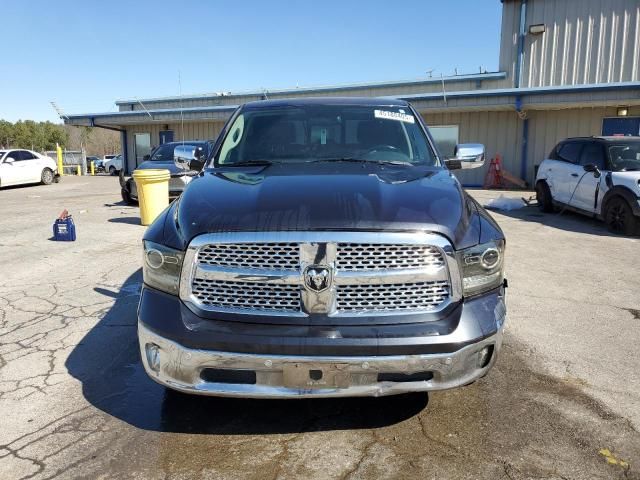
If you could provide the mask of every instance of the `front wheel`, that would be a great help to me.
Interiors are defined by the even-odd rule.
[[[635,217],[631,208],[624,198],[617,197],[612,199],[607,203],[604,215],[604,219],[608,229],[613,233],[625,235],[634,235],[638,230],[638,218]]]
[[[50,185],[53,183],[54,179],[54,175],[52,170],[48,168],[44,168],[42,172],[41,177],[41,183],[45,185]]]
[[[109,173],[111,176],[115,176],[117,172],[115,167],[114,166],[110,166],[109,169]]]
[[[128,205],[132,205],[130,206],[136,205],[138,204],[137,200],[134,199],[131,195],[129,191],[126,187],[122,187],[124,188],[121,188],[121,194],[123,201]]]
[[[549,213],[553,212],[553,207],[552,196],[549,187],[546,182],[542,181],[536,185],[536,197],[538,204],[539,210],[545,213]]]

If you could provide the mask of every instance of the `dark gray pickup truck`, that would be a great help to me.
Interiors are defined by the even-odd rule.
[[[446,389],[466,385],[484,376],[497,360],[506,316],[504,265],[505,243],[503,233],[488,213],[464,191],[450,170],[480,166],[485,159],[482,145],[458,145],[455,158],[442,159],[420,115],[405,101],[367,98],[329,98],[254,102],[241,106],[229,119],[199,173],[175,202],[149,227],[144,236],[144,285],[140,299],[138,331],[142,360],[149,377],[173,390],[204,395],[284,398],[381,395]]]

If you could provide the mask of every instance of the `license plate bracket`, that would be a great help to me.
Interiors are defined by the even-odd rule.
[[[311,364],[293,363],[283,366],[283,383],[286,388],[305,388],[310,389],[333,388],[348,388],[351,384],[351,377],[346,364]],[[318,378],[318,372],[322,373],[321,378]]]

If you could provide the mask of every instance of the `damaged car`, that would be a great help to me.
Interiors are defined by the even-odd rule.
[[[536,191],[539,208],[544,212],[552,212],[558,208],[569,209],[604,221],[608,229],[613,233],[629,235],[640,234],[640,137],[630,137],[612,136],[610,137],[593,137],[569,138],[559,143],[539,167],[536,180]]]

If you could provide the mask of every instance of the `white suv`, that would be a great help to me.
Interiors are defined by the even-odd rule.
[[[52,158],[29,150],[21,149],[8,149],[4,150],[0,150],[0,187],[23,184],[37,183],[41,182],[47,186],[57,180],[58,175],[57,164]]]
[[[559,143],[539,167],[536,179],[536,191],[539,208],[544,212],[552,212],[556,206],[560,206],[604,220],[610,231],[628,235],[640,233],[640,137],[588,137],[586,138],[569,138]]]

